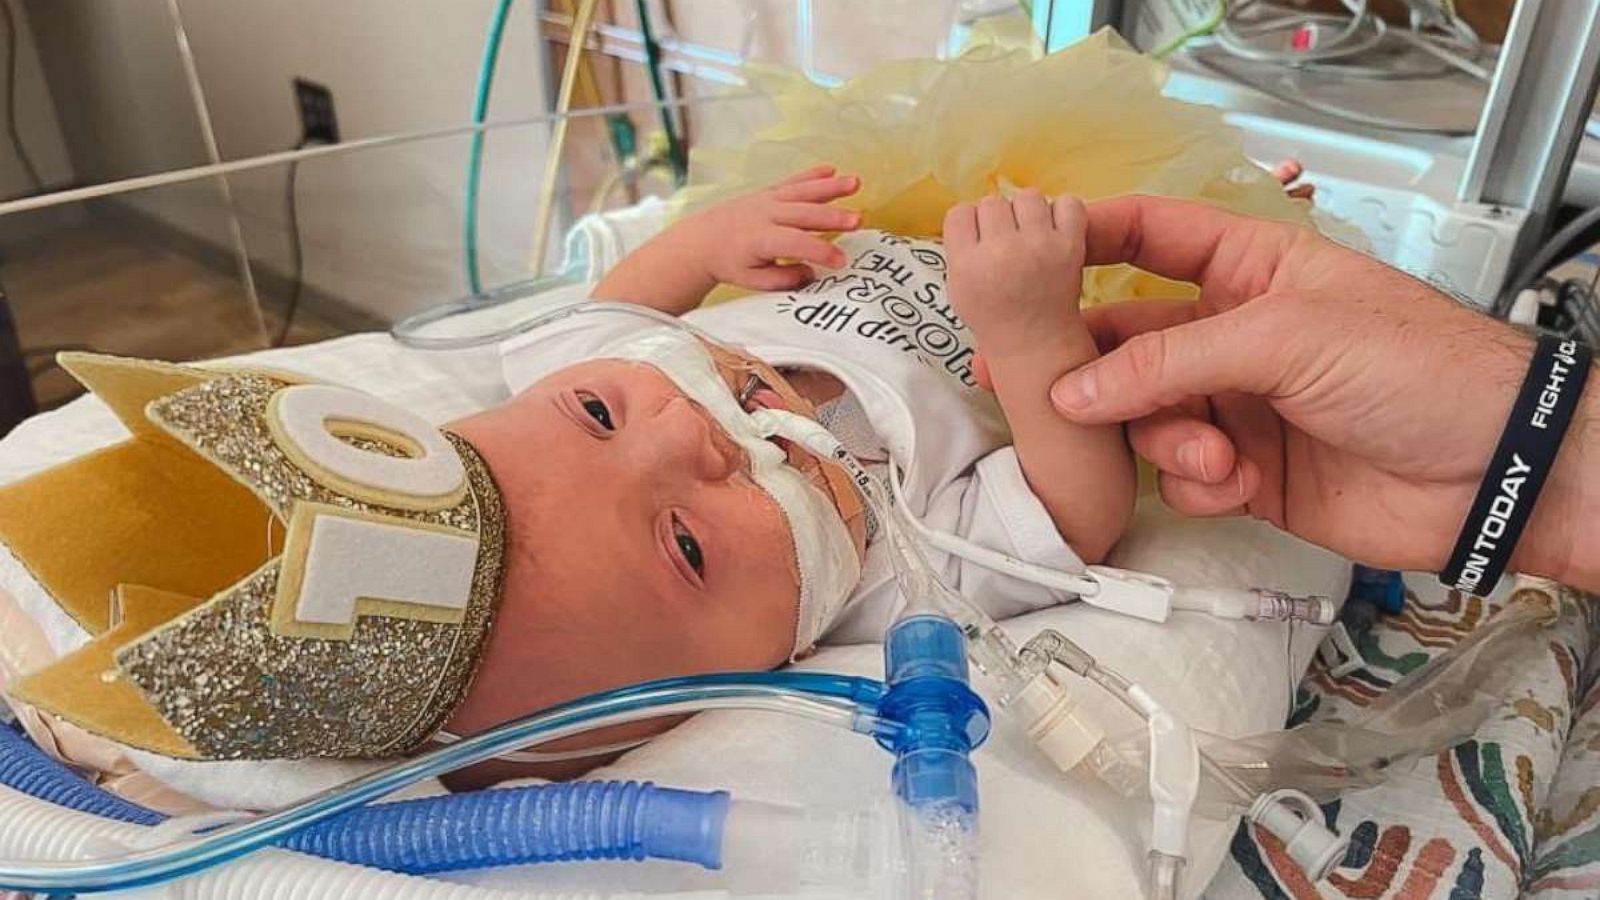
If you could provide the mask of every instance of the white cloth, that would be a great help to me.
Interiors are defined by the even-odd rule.
[[[936,244],[869,231],[846,235],[838,241],[851,261],[838,272],[825,272],[800,292],[757,295],[689,313],[684,318],[715,338],[744,348],[774,366],[824,371],[842,382],[904,471],[905,494],[912,510],[926,525],[1020,559],[1061,570],[1082,570],[1079,556],[1061,539],[1046,509],[1025,482],[1000,410],[992,395],[976,387],[971,370],[973,337],[945,299],[943,250]],[[656,327],[632,316],[578,316],[509,340],[503,348],[503,368],[508,388],[515,393],[569,364],[591,358],[632,331]],[[949,583],[998,619],[1060,603],[1070,595],[1026,583],[929,549],[931,559]],[[902,606],[882,545],[869,547],[860,584],[828,637],[838,643],[877,641]]]

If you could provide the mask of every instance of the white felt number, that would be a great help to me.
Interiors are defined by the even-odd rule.
[[[305,625],[322,637],[348,637],[358,615],[377,615],[437,622],[458,622],[470,599],[478,539],[464,532],[418,527],[404,519],[379,520],[308,504],[297,509],[297,518],[308,516],[310,528],[293,527],[284,558],[299,563],[298,596],[280,596],[279,603],[292,603],[292,624],[275,617],[281,630],[306,633]]]
[[[274,397],[271,422],[281,445],[308,474],[332,488],[370,502],[416,508],[446,506],[458,501],[466,479],[464,468],[454,449],[440,431],[415,414],[356,391],[328,385],[296,385],[280,392]],[[406,456],[391,456],[354,446],[339,435],[372,437],[385,443],[400,445]]]

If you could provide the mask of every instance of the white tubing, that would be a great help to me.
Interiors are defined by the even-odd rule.
[[[300,900],[413,900],[501,900],[518,897],[527,900],[601,900],[605,895],[499,891],[388,872],[272,848],[268,848],[189,877],[115,895],[121,900]],[[152,829],[59,807],[0,785],[0,858],[58,862],[78,861],[123,852],[147,839]],[[636,895],[612,895],[609,900],[625,900]]]
[[[319,897],[370,900],[483,900],[516,897],[556,900],[558,895],[510,893],[404,875],[269,848],[193,876],[115,896],[142,900],[315,900]]]
[[[107,847],[135,839],[145,828],[61,808],[0,785],[0,858],[61,862],[83,859],[93,855],[92,848]]]
[[[393,873],[345,863],[322,860],[287,851],[269,848],[195,876],[145,889],[116,895],[121,900],[222,900],[318,900],[323,897],[344,900],[506,900],[607,900],[606,895],[592,894],[500,891]],[[614,896],[608,900],[624,900]]]

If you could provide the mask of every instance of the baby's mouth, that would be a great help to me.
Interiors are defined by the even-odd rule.
[[[769,409],[789,411],[789,406],[780,394],[765,385],[759,383],[754,389],[748,392],[744,407],[746,412],[752,412],[758,409]],[[772,443],[785,453],[792,463],[795,461],[794,446],[792,442],[778,435],[766,436],[767,441]]]

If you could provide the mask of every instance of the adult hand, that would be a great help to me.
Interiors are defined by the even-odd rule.
[[[1531,339],[1452,300],[1421,282],[1300,227],[1239,217],[1196,203],[1135,196],[1090,205],[1087,254],[1089,264],[1126,263],[1201,287],[1199,301],[1136,301],[1091,308],[1086,316],[1106,356],[1061,378],[1052,389],[1053,403],[1065,418],[1083,424],[1128,421],[1131,444],[1160,470],[1160,493],[1174,509],[1193,516],[1246,512],[1357,560],[1385,568],[1442,569],[1475,494],[1530,360]],[[1583,486],[1584,454],[1600,458],[1600,386],[1591,385],[1512,565],[1582,586],[1600,588],[1600,544],[1582,525],[1600,510],[1600,472],[1589,462],[1593,485]]]

